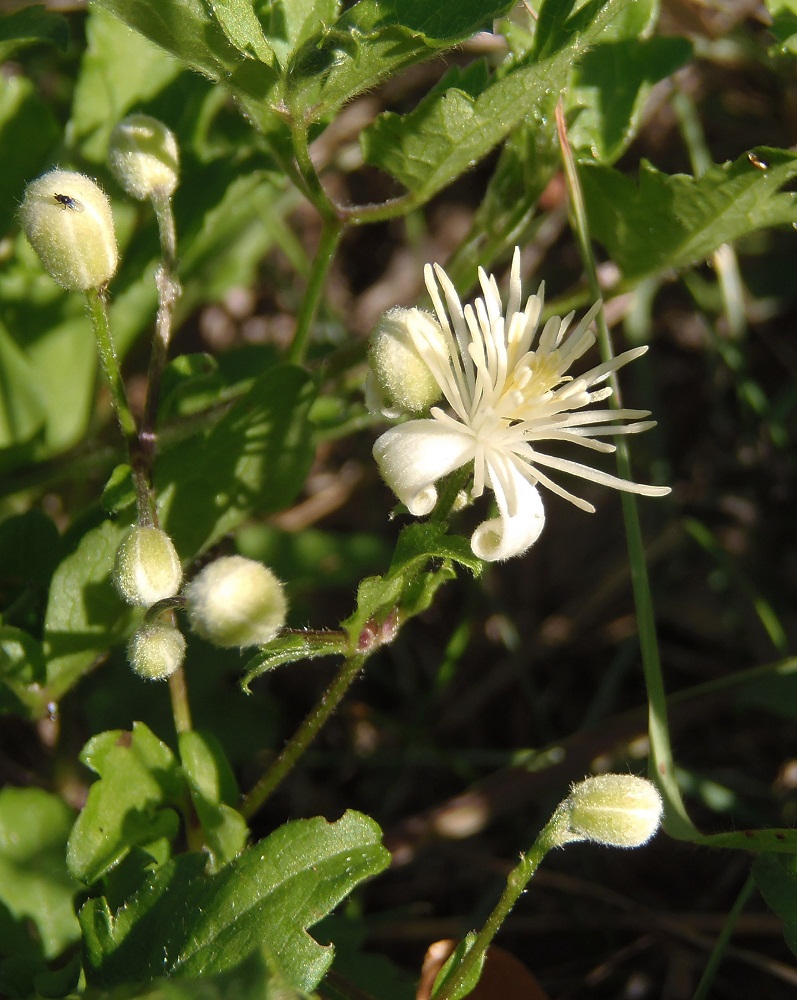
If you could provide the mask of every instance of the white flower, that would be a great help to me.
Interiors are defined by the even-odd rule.
[[[538,450],[543,441],[575,444],[593,451],[612,453],[616,447],[596,437],[640,432],[654,426],[646,409],[583,409],[608,398],[613,390],[604,384],[613,372],[648,350],[640,346],[575,377],[564,374],[596,341],[588,328],[601,305],[597,302],[572,332],[566,336],[573,315],[548,320],[535,343],[543,302],[543,287],[521,307],[520,254],[517,248],[512,263],[508,304],[505,313],[495,278],[478,269],[483,296],[463,308],[453,285],[439,264],[425,267],[425,280],[439,323],[410,324],[411,340],[441,389],[451,412],[433,406],[429,418],[411,420],[390,429],[377,439],[373,451],[384,479],[414,516],[430,514],[437,500],[436,481],[473,462],[472,498],[480,497],[487,487],[494,491],[500,517],[481,523],[470,542],[477,557],[494,562],[524,553],[540,535],[545,521],[539,484],[585,510],[594,511],[593,505],[551,480],[547,470],[561,472],[623,490],[649,496],[663,496],[671,491],[667,488],[636,484],[578,462]]]

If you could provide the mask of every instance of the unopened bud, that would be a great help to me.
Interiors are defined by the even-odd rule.
[[[241,556],[228,556],[219,558],[205,567],[184,589],[184,597],[191,627],[197,634],[219,647],[243,647],[265,644],[275,637],[284,624],[287,611],[287,604],[281,584],[272,571],[261,563]]]
[[[137,199],[143,200],[158,192],[170,197],[176,189],[179,178],[179,150],[174,134],[159,120],[144,114],[132,114],[116,125],[110,136],[108,152],[109,167],[120,184],[128,194]]]
[[[48,273],[65,289],[86,291],[103,287],[115,273],[118,260],[118,251],[110,203],[106,195],[92,179],[79,173],[55,169],[28,184],[19,212],[20,220],[26,235]]]
[[[182,570],[179,558],[171,539],[164,531],[154,527],[134,526],[117,549],[114,570],[114,582],[121,596],[130,604],[141,607],[148,607],[157,602],[176,595],[182,582]]]
[[[444,344],[442,332],[436,320],[429,314],[417,308],[395,307],[383,315],[371,336],[369,351],[369,362],[378,386],[390,404],[410,412],[418,412],[427,408],[441,397],[441,389],[420,351],[426,346],[439,348]]]
[[[182,665],[185,656],[186,642],[180,631],[172,625],[155,622],[143,625],[132,637],[127,648],[128,659],[134,672],[143,678],[153,680],[165,680]]]
[[[645,844],[658,831],[663,811],[663,803],[657,788],[648,780],[632,775],[604,774],[588,778],[572,787],[570,795],[558,808],[552,823],[554,841],[559,845],[574,841],[587,840],[610,846],[633,848]]]

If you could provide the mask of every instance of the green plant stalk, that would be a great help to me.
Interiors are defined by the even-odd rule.
[[[692,1000],[707,1000],[709,992],[734,930],[737,921],[755,886],[755,879],[751,872],[739,893],[728,915],[720,935],[710,956]]]
[[[175,727],[178,734],[189,731],[193,728],[184,670],[181,665],[168,679],[170,699]]]
[[[527,886],[548,851],[557,844],[553,835],[560,818],[556,813],[539,835],[527,854],[521,856],[519,864],[510,872],[500,899],[457,966],[448,973],[439,990],[433,993],[433,1000],[450,1000],[461,995],[458,992],[475,972],[477,965],[482,961],[487,949]]]
[[[664,829],[676,839],[699,840],[701,835],[689,819],[677,783],[667,720],[666,698],[661,667],[652,600],[636,499],[633,495],[623,492],[621,497],[644,675],[649,704],[650,776],[660,789],[665,805]],[[601,298],[584,199],[571,148],[568,141],[561,100],[557,105],[556,118],[565,176],[568,188],[575,231],[593,299]],[[612,358],[614,354],[604,313],[602,309],[597,316],[599,350],[604,362]],[[619,435],[615,440],[617,468],[621,478],[632,480],[629,453],[625,439]],[[610,402],[612,407],[621,408],[622,400],[616,373],[612,373],[610,382],[613,392]]]
[[[280,754],[245,797],[240,810],[245,819],[249,820],[254,816],[289,773],[321,729],[334,712],[360,672],[367,658],[365,654],[355,653],[345,659],[338,673],[319,701],[306,717]]]
[[[297,325],[288,355],[288,360],[294,364],[302,364],[306,353],[310,329],[315,316],[325,281],[343,232],[343,223],[335,217],[324,217],[318,248],[313,263],[307,287],[297,319]]]
[[[727,243],[715,250],[712,258],[723,301],[723,307],[728,324],[728,330],[732,339],[741,339],[747,331],[747,321],[744,299],[744,289],[735,249]],[[692,100],[684,93],[676,90],[672,97],[672,104],[678,118],[682,136],[688,151],[693,171],[696,177],[702,176],[713,164],[701,125]]]
[[[85,292],[89,314],[98,348],[101,366],[110,392],[113,405],[129,456],[136,500],[139,523],[146,526],[152,524],[152,505],[148,478],[142,464],[138,459],[139,445],[138,429],[127,400],[121,373],[112,340],[106,301],[100,289],[90,289]]]

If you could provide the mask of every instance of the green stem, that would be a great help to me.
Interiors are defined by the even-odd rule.
[[[139,449],[147,480],[151,482],[156,443],[155,430],[162,378],[172,334],[172,325],[174,310],[182,291],[180,284],[174,274],[176,263],[176,234],[171,199],[160,190],[155,190],[151,198],[159,229],[162,257],[156,273],[156,284],[158,296],[158,308],[147,379],[147,391],[141,427],[139,433]]]
[[[128,443],[137,436],[137,427],[128,404],[118,362],[112,340],[106,300],[102,292],[97,289],[90,289],[85,292],[90,318],[98,348],[101,365],[111,394],[113,404],[123,436]]]
[[[319,701],[307,716],[281,753],[250,791],[244,800],[240,811],[247,820],[254,816],[289,773],[323,726],[335,711],[348,690],[361,671],[366,659],[365,655],[358,653],[347,657],[338,673]]]
[[[662,793],[666,810],[665,828],[670,835],[678,839],[695,840],[701,837],[688,816],[677,784],[667,719],[666,698],[661,667],[652,600],[636,497],[624,492],[621,497],[629,559],[631,579],[639,631],[640,648],[649,706],[650,773]],[[565,175],[568,187],[575,230],[592,295],[595,301],[601,298],[586,209],[573,155],[568,141],[561,100],[557,106],[556,116]],[[625,438],[618,436],[615,440],[618,472],[622,479],[632,480],[629,452]],[[602,309],[597,318],[599,348],[604,363],[613,357],[611,338]],[[616,373],[611,373],[610,384],[613,390],[611,405],[616,409],[623,405]]]
[[[192,730],[192,721],[184,670],[182,666],[169,677],[169,690],[173,717],[177,734]]]
[[[500,899],[457,966],[450,971],[439,990],[433,993],[434,1000],[451,1000],[466,995],[460,992],[475,974],[489,946],[509,914],[514,907],[545,856],[554,845],[552,833],[555,822],[558,818],[556,814],[541,832],[527,854],[522,856],[520,862],[510,873]]]
[[[720,964],[723,958],[738,919],[752,892],[755,887],[755,880],[752,871],[744,884],[726,920],[721,933],[709,958],[698,986],[692,1000],[706,1000]]]
[[[288,355],[288,360],[294,364],[300,364],[304,362],[311,325],[315,316],[326,277],[335,255],[343,230],[343,224],[338,218],[326,217],[323,222],[319,244],[314,258],[306,292],[297,319],[297,326]]]
[[[139,523],[146,526],[152,524],[153,503],[146,466],[140,459],[140,445],[138,429],[128,403],[120,370],[111,335],[107,304],[102,292],[97,289],[90,289],[85,292],[90,317],[106,382],[110,390],[112,401],[129,456],[136,500]]]

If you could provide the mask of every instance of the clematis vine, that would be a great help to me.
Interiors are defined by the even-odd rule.
[[[452,283],[440,265],[426,266],[424,275],[437,319],[416,309],[404,312],[404,339],[426,366],[449,407],[433,406],[428,417],[409,420],[384,432],[372,449],[385,481],[415,517],[430,514],[437,501],[436,481],[472,463],[471,497],[478,498],[489,488],[495,495],[499,516],[478,525],[470,541],[475,554],[486,561],[499,561],[524,553],[539,537],[545,521],[540,485],[591,513],[595,506],[561,486],[549,473],[562,473],[610,487],[647,496],[664,496],[670,488],[633,483],[574,460],[550,454],[546,444],[572,444],[593,452],[614,453],[615,446],[598,438],[640,432],[655,426],[648,410],[588,408],[607,399],[613,390],[606,384],[612,373],[646,352],[646,346],[629,350],[577,377],[565,373],[596,341],[589,328],[601,305],[597,302],[568,335],[573,316],[550,318],[539,333],[544,287],[521,304],[520,255],[517,247],[513,258],[506,312],[495,278],[478,269],[482,295],[464,309]],[[399,320],[394,309],[389,315],[393,329]],[[376,370],[376,381],[382,385],[387,381]]]

